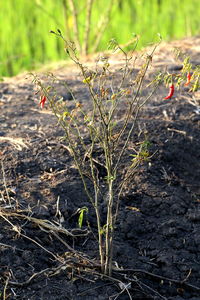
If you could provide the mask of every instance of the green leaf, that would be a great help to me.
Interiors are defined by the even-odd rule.
[[[79,209],[79,213],[78,224],[79,228],[82,228],[83,220],[84,216],[85,215],[83,214],[88,212],[88,208],[86,207],[81,208]]]

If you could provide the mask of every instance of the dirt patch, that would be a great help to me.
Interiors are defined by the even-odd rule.
[[[151,143],[151,150],[154,154],[150,162],[138,168],[125,195],[122,199],[116,229],[114,248],[114,259],[116,266],[112,278],[100,278],[97,260],[98,249],[94,234],[96,230],[94,211],[89,204],[76,168],[62,139],[63,133],[51,111],[39,109],[32,83],[21,75],[13,79],[6,80],[0,84],[0,105],[1,109],[0,124],[1,177],[0,216],[0,289],[2,299],[85,299],[89,300],[120,299],[141,299],[198,300],[200,296],[200,168],[199,134],[200,115],[194,106],[188,103],[187,99],[191,97],[187,89],[177,92],[174,98],[164,102],[163,98],[167,92],[165,86],[160,86],[144,109],[139,122]],[[150,74],[167,65],[169,70],[178,70],[181,66],[175,62],[170,51],[172,47],[177,46],[190,55],[193,64],[198,65],[200,38],[196,37],[161,45],[156,54]],[[55,74],[60,79],[56,84],[60,95],[64,97],[69,108],[74,106],[62,83],[66,81],[75,91],[78,98],[85,105],[90,105],[87,93],[80,82],[77,69],[56,69]],[[85,205],[90,210],[81,230],[77,228],[78,217],[77,210]],[[119,57],[113,64],[113,68],[119,69],[122,62]],[[138,136],[133,134],[133,143],[137,141]],[[131,210],[135,206],[139,210]]]

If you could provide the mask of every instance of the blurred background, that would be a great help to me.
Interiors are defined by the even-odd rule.
[[[22,71],[38,68],[42,64],[61,60],[66,58],[63,41],[50,33],[50,30],[56,31],[59,27],[64,37],[75,42],[77,50],[84,55],[98,51],[107,49],[108,42],[111,38],[115,38],[120,44],[126,44],[136,33],[140,38],[138,49],[158,40],[157,33],[161,34],[163,40],[175,39],[187,36],[191,36],[200,34],[200,0],[86,0],[0,0],[0,76],[10,76],[15,75]]]

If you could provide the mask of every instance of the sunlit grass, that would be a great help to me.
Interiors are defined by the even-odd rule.
[[[64,0],[7,0],[5,1],[0,1],[0,43],[1,47],[0,54],[0,76],[14,75],[25,69],[30,69],[37,68],[39,64],[63,59],[65,54],[59,40],[52,38],[48,31],[60,28],[64,34],[68,25],[71,35],[69,38],[73,39],[72,17],[69,14],[68,20],[65,19]],[[117,39],[119,43],[125,43],[131,38],[133,33],[138,34],[141,38],[139,45],[141,47],[155,40],[158,31],[165,40],[198,34],[200,33],[200,4],[199,0],[115,0],[115,2],[109,24],[98,50],[105,49],[109,40],[113,37]],[[95,32],[97,21],[105,8],[109,2],[108,0],[102,0],[100,1],[95,1],[92,19],[92,25],[91,44],[95,39]],[[83,37],[84,26],[85,0],[76,0],[79,4],[79,19],[81,31],[81,37]]]

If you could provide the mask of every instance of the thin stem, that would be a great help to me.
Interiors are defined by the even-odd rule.
[[[109,274],[109,276],[111,276],[112,270],[112,256],[113,238],[113,230],[114,232],[113,225],[113,217],[112,213],[113,201],[113,180],[110,180],[109,183],[108,199],[107,208],[107,214],[106,233],[106,258],[105,265],[104,274]]]
[[[71,38],[71,31],[69,27],[68,21],[69,17],[68,10],[67,0],[64,0],[62,1],[63,7],[64,20],[65,24],[65,31],[66,35],[70,40]]]
[[[87,0],[86,18],[85,30],[85,34],[83,44],[83,54],[86,55],[88,54],[89,42],[89,37],[91,26],[91,15],[92,7],[94,0]]]
[[[68,0],[69,4],[70,5],[73,17],[73,21],[74,37],[76,45],[77,48],[80,53],[82,51],[81,46],[79,35],[79,31],[78,18],[78,13],[74,0]]]
[[[110,0],[110,2],[107,10],[97,26],[97,31],[96,33],[94,45],[92,49],[92,51],[94,54],[97,50],[103,35],[104,31],[105,31],[108,24],[110,20],[110,17],[113,5],[115,0]]]
[[[100,214],[98,206],[99,192],[99,190],[97,186],[95,188],[95,211],[97,220],[98,234],[99,251],[100,260],[101,264],[101,269],[103,273],[104,267],[104,254],[103,247],[102,230],[101,223]]]
[[[140,105],[138,105],[140,99],[139,95],[142,88],[142,87],[146,73],[152,60],[152,56],[156,49],[157,45],[153,48],[151,55],[150,54],[147,58],[147,62],[140,78],[140,80],[137,91],[132,102],[131,103],[125,122],[125,123],[117,139],[117,145],[120,138],[124,132],[127,127],[128,122],[132,114],[132,108],[135,101],[138,97],[138,99],[136,103],[136,107],[137,107],[135,115],[134,120],[130,129],[123,147],[120,153],[114,169],[114,173],[116,173],[118,167],[125,150],[129,141],[131,135],[135,126],[138,115],[140,110],[147,100]],[[115,149],[117,147],[116,145]]]

